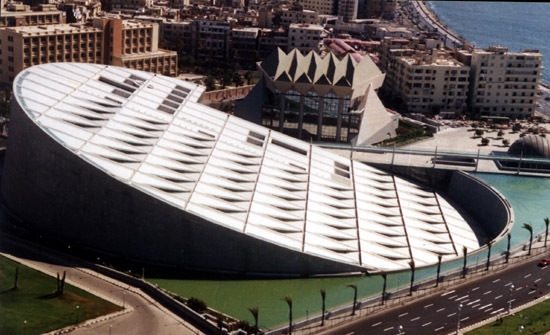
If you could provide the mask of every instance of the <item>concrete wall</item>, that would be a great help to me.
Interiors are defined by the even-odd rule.
[[[21,218],[30,229],[69,244],[139,262],[207,271],[249,274],[306,275],[317,273],[336,273],[360,271],[359,267],[339,263],[288,249],[215,224],[179,209],[123,183],[75,155],[58,143],[30,120],[14,100],[12,105],[9,143],[2,178],[1,193],[7,208]]]

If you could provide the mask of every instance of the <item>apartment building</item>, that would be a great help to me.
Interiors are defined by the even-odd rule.
[[[320,15],[335,15],[338,11],[338,0],[298,0],[298,3],[303,6],[303,8],[317,12]]]
[[[393,57],[387,67],[386,79],[383,88],[384,92],[390,96],[399,98],[408,112],[434,115],[438,114],[443,117],[450,117],[463,114],[467,111],[470,67],[453,58],[449,53],[442,50],[434,49],[430,51],[416,52],[415,54]]]
[[[288,31],[288,46],[289,50],[295,48],[303,52],[308,52],[312,50],[318,51],[322,45],[322,42],[325,37],[327,37],[327,34],[323,27],[319,25],[309,24],[291,24]]]
[[[338,3],[338,10],[337,14],[339,18],[340,18],[345,22],[347,22],[353,20],[357,18],[358,4],[358,0],[339,0]]]
[[[228,21],[195,20],[193,23],[193,36],[194,40],[193,42],[195,53],[195,57],[214,60],[227,60],[229,57],[229,46],[231,26]]]
[[[506,47],[491,47],[485,50],[477,49],[470,51],[460,50],[456,56],[471,65],[471,85],[469,101],[472,112],[481,115],[497,115],[515,118],[523,118],[533,116],[536,107],[537,89],[540,82],[542,68],[542,54],[537,50],[526,50],[522,52],[510,52]]]
[[[183,54],[193,54],[193,21],[177,21],[167,20],[162,23],[162,32],[161,34],[162,38],[166,43],[167,48],[171,50],[175,50]]]
[[[1,8],[0,13],[0,27],[14,27],[36,25],[60,24],[65,23],[65,12],[56,9],[55,5],[45,4],[41,4],[33,11],[31,7],[20,2],[12,2],[7,4],[5,8]]]
[[[232,59],[237,62],[245,66],[247,65],[254,66],[255,62],[259,59],[258,44],[259,34],[260,28],[246,27],[242,28],[233,28],[231,31],[231,45]]]
[[[132,20],[128,20],[104,18],[98,18],[93,21],[95,27],[105,30],[105,41],[104,64],[116,65],[141,70],[172,76],[177,75],[177,52],[160,49],[158,46],[159,30],[159,25],[155,23]]]
[[[0,30],[0,83],[10,83],[20,71],[34,65],[56,62],[72,62],[103,63],[103,30],[98,28],[77,24],[63,24],[59,25],[27,26],[5,28]]]
[[[284,51],[286,51],[288,47],[288,34],[286,30],[282,29],[261,29],[259,33],[258,46],[259,55],[261,59],[264,59],[272,53],[279,48]]]
[[[127,9],[136,10],[142,8],[148,8],[152,6],[153,2],[152,0],[110,0],[110,4],[112,9]]]
[[[364,16],[367,18],[376,18],[381,17],[387,19],[393,18],[396,6],[397,0],[366,0],[364,8]]]
[[[294,23],[311,24],[319,24],[320,22],[317,12],[310,10],[298,8],[293,8],[289,9],[283,9],[280,13],[281,25],[287,27]]]

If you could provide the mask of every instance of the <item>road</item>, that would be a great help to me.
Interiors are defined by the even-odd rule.
[[[23,264],[52,276],[67,270],[67,283],[83,289],[106,300],[110,301],[129,310],[129,312],[116,317],[79,328],[70,333],[77,335],[93,335],[97,334],[124,335],[130,334],[135,335],[177,335],[200,334],[197,330],[172,313],[165,309],[140,291],[125,284],[104,276],[63,257],[50,253],[45,249],[33,246],[2,232],[0,236],[0,253],[18,261]]]
[[[550,267],[539,268],[536,261],[531,261],[524,264],[516,265],[504,271],[485,276],[479,279],[417,301],[407,305],[376,314],[371,317],[361,319],[327,331],[322,334],[341,334],[354,335],[367,334],[371,335],[378,334],[399,334],[399,325],[403,327],[402,334],[412,335],[439,334],[448,334],[456,330],[459,315],[458,306],[462,305],[460,316],[461,327],[465,327],[495,316],[501,314],[507,314],[510,301],[512,308],[522,305],[550,292]]]

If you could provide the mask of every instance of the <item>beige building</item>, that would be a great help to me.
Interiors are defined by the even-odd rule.
[[[94,20],[94,27],[105,30],[105,41],[104,64],[115,65],[172,76],[177,76],[177,52],[159,49],[158,45],[159,31],[159,27],[157,23],[153,23],[134,20],[111,19],[99,18]]]
[[[148,8],[152,6],[152,0],[111,0],[111,3],[112,9],[132,9],[134,10],[142,8]]]
[[[320,15],[333,15],[337,13],[337,7],[338,1],[334,0],[299,0],[298,3],[303,6],[304,9],[312,10],[316,12]]]
[[[322,42],[325,37],[327,37],[327,34],[323,27],[319,25],[309,24],[291,24],[288,31],[288,50],[295,48],[303,52],[307,52],[313,50],[319,51],[322,44]]]
[[[65,12],[56,9],[55,5],[43,4],[39,5],[36,10],[31,10],[30,5],[25,5],[19,2],[13,2],[7,4],[5,8],[1,8],[0,13],[0,27],[14,27],[34,25],[39,25],[60,24],[65,23]]]
[[[473,113],[481,115],[497,115],[515,118],[522,118],[532,116],[536,108],[537,88],[540,82],[542,68],[542,54],[535,50],[526,50],[522,52],[511,52],[503,47],[491,47],[485,50],[476,49],[471,52],[465,51],[459,51],[458,56],[471,66],[471,83],[470,106]]]
[[[469,86],[469,77],[470,67],[458,61],[445,51],[435,49],[430,52],[418,52],[412,55],[392,57],[387,65],[386,79],[384,83],[384,91],[391,96],[399,97],[407,111],[411,113],[438,114],[444,117],[451,117],[465,113],[467,109],[467,102]]]
[[[103,30],[87,26],[75,24],[61,24],[63,25],[29,26],[5,28],[0,30],[0,83],[10,83],[20,71],[33,65],[56,62],[72,62],[101,63],[103,59]]]
[[[281,16],[281,25],[288,26],[294,23],[309,24],[319,24],[320,22],[317,12],[311,10],[303,9],[305,10],[295,9],[282,9],[280,14]]]

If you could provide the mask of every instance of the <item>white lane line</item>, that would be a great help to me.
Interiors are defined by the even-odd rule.
[[[405,316],[409,314],[410,313],[406,312],[398,315],[399,318]]]
[[[350,332],[344,335],[352,335],[356,333],[352,332],[354,331]]]
[[[446,292],[440,295],[442,296],[442,297],[450,294],[455,292],[455,290],[451,290],[451,291]]]
[[[480,301],[482,299],[478,299],[473,301],[472,301],[467,304],[469,306],[476,303]]]
[[[479,308],[479,310],[482,310],[492,305],[492,303],[485,305]]]
[[[501,296],[503,295],[500,295],[496,297],[493,299],[497,300],[503,297]]]
[[[473,304],[472,308],[475,308],[481,305],[482,304],[478,303],[474,305]]]
[[[492,293],[492,290],[488,290],[490,291],[486,291],[485,293],[482,294],[485,295]]]
[[[471,290],[472,292],[477,290],[481,287],[477,286],[479,287],[476,287]]]
[[[382,324],[382,322],[378,322],[376,323],[371,325],[371,327],[376,327],[381,324]]]
[[[395,327],[391,326],[393,327],[385,328],[384,331],[385,332],[393,329]]]
[[[509,300],[509,302],[513,302],[517,300],[516,299],[513,299]]]
[[[420,326],[425,327],[431,324],[433,322],[430,322],[426,323]]]
[[[469,316],[468,316],[464,318],[459,321],[464,321],[469,319]]]
[[[417,317],[410,319],[411,322],[413,322],[420,319],[420,317]]]
[[[494,307],[491,307],[487,309],[483,312],[488,312],[494,309],[492,308]]]
[[[440,312],[444,310],[445,310],[445,308],[441,308],[439,309],[435,312]]]
[[[529,292],[528,295],[529,295],[533,294],[537,292],[536,290],[533,290]]]
[[[512,284],[512,282],[510,282],[504,285],[506,287]]]
[[[550,286],[550,282],[548,283],[547,284],[546,286]]]
[[[537,279],[533,282],[536,283],[540,281],[542,279],[540,278]]]
[[[462,300],[468,297],[470,295],[465,295],[459,298],[455,299],[456,302],[457,300],[457,302]]]
[[[496,278],[493,282],[492,280],[492,283],[496,283],[500,281],[501,280],[499,277],[497,280]]]
[[[504,308],[501,308],[492,312],[491,313],[492,315],[500,312],[504,310]]]
[[[443,326],[441,327],[440,327],[434,330],[435,332],[439,332],[438,331],[443,329],[445,327]]]
[[[459,295],[454,295],[448,298],[448,299],[452,300],[458,296]]]
[[[525,279],[530,277],[533,275],[530,273],[524,276],[522,277]]]
[[[456,315],[456,311],[455,313],[448,314],[447,317],[452,317],[450,316]]]
[[[428,308],[434,305],[432,302],[431,304],[425,305],[424,308]]]

